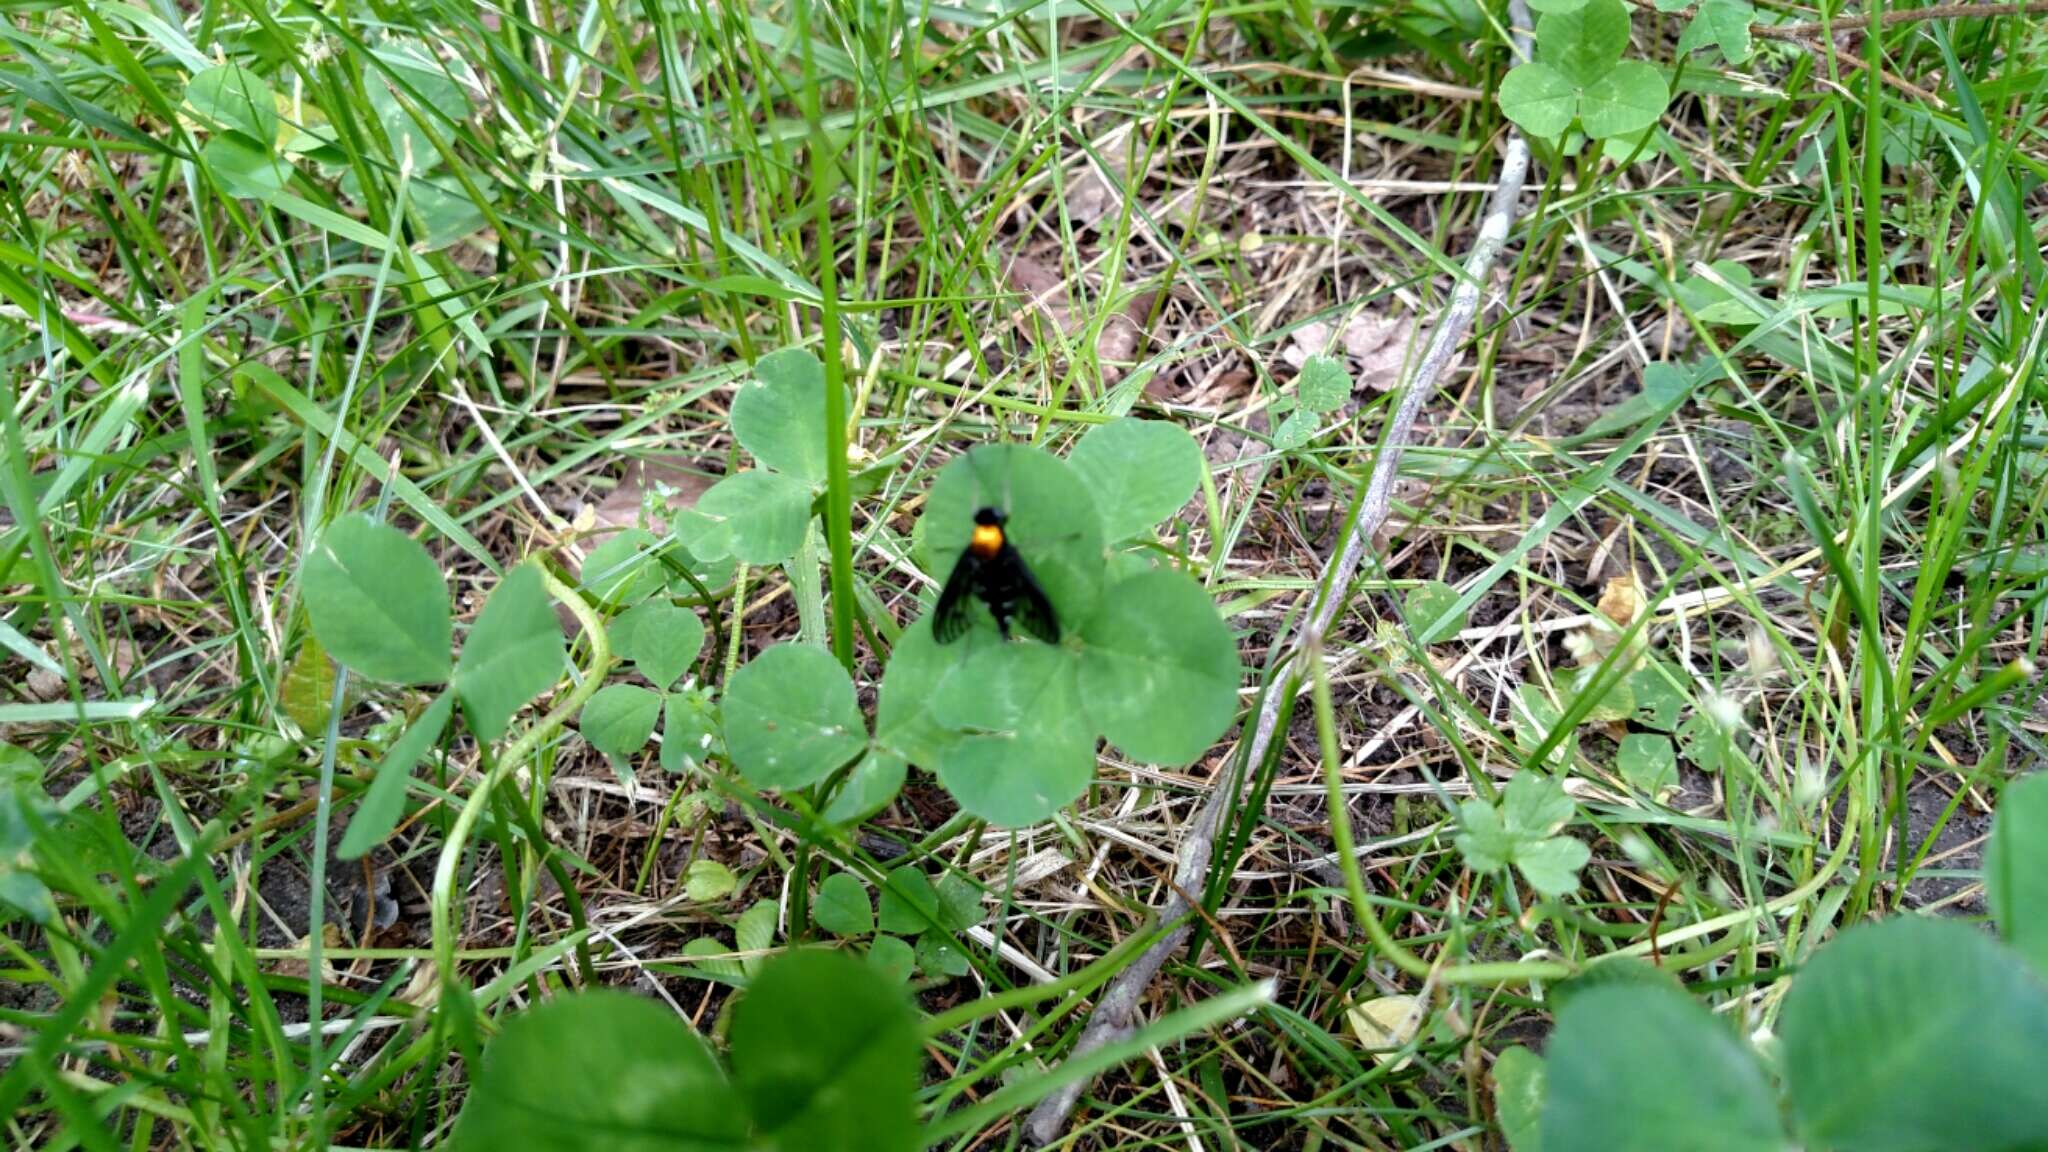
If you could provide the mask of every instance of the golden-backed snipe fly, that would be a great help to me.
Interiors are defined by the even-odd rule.
[[[975,512],[974,525],[966,550],[961,554],[943,588],[934,613],[933,634],[940,643],[949,643],[964,634],[969,626],[968,605],[970,594],[979,597],[990,611],[1003,637],[1008,640],[1013,617],[1028,634],[1051,645],[1060,642],[1060,627],[1051,604],[1005,532],[1006,515],[996,507],[984,507]]]

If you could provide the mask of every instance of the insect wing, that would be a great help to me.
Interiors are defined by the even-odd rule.
[[[933,613],[933,636],[941,643],[949,643],[965,633],[969,625],[968,608],[972,590],[982,561],[970,551],[963,551],[944,585]]]
[[[1006,543],[997,561],[1008,563],[1018,593],[1015,610],[1018,621],[1027,633],[1048,644],[1059,644],[1061,632],[1057,617],[1048,599],[1025,563],[1015,549]]]

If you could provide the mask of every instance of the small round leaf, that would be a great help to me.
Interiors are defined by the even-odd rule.
[[[1093,778],[1096,763],[1094,733],[1088,728],[1076,687],[1077,660],[1065,647],[981,641],[983,646],[969,656],[960,675],[949,680],[933,705],[938,718],[950,727],[967,732],[936,767],[940,781],[968,813],[998,826],[1017,827],[1045,819],[1081,795]]]
[[[849,873],[834,873],[822,883],[812,906],[812,917],[820,927],[839,936],[846,937],[866,935],[875,929],[874,908],[870,897],[859,879]]]
[[[2033,963],[2036,970],[2048,980],[2048,774],[2037,773],[2009,783],[1999,800],[1990,843],[1982,865],[1988,907],[2006,939]]]
[[[1537,59],[1551,66],[1576,88],[1583,90],[1608,73],[1622,57],[1628,45],[1630,22],[1623,0],[1589,0],[1571,11],[1547,13],[1539,19],[1537,30]]]
[[[581,567],[580,587],[602,605],[630,605],[638,603],[665,586],[665,574],[655,554],[660,544],[653,534],[643,529],[627,528],[612,534],[589,551]]]
[[[623,992],[600,990],[557,998],[511,1018],[487,1049],[455,1128],[455,1147],[463,1152],[519,1148],[536,1152],[727,1152],[742,1145],[747,1133],[746,1113],[700,1038],[665,1006]]]
[[[1723,1023],[1681,991],[1649,984],[1611,985],[1583,993],[1561,1009],[1544,1057],[1545,1100],[1540,1141],[1544,1149],[1600,1149],[1604,1152],[1766,1152],[1786,1146],[1772,1095],[1759,1063]]]
[[[765,467],[808,485],[823,485],[827,472],[825,405],[826,382],[823,364],[810,351],[800,348],[785,348],[762,357],[756,364],[753,378],[737,388],[731,407],[731,425],[738,442]]]
[[[185,105],[214,131],[236,133],[265,154],[276,144],[280,122],[273,91],[263,78],[246,67],[231,63],[205,69],[194,75],[185,92]]]
[[[1468,613],[1457,608],[1462,595],[1455,588],[1445,582],[1432,580],[1424,582],[1409,590],[1403,601],[1403,616],[1421,644],[1438,643],[1449,639],[1467,626]]]
[[[928,769],[935,769],[959,735],[937,720],[932,708],[950,680],[964,669],[964,640],[952,646],[940,645],[932,635],[930,618],[921,618],[902,633],[893,649],[878,693],[875,742],[876,748]]]
[[[802,644],[782,644],[767,649],[733,673],[722,707],[727,749],[734,765],[749,782],[760,788],[795,789],[814,783],[849,761],[866,746],[866,733],[853,686],[844,669],[824,649]]]
[[[483,741],[494,741],[504,734],[512,714],[555,683],[563,671],[564,641],[560,625],[553,612],[538,567],[526,562],[508,572],[491,594],[465,640],[452,680],[472,730]]]
[[[1079,685],[1084,707],[1103,735],[1136,760],[1167,765],[1188,764],[1208,750],[1235,718],[1241,669],[1233,640],[1206,592],[1189,576],[1167,569],[1158,569],[1126,579],[1104,594],[1100,609],[1085,626]]]
[[[1611,64],[1606,73],[1585,88],[1581,94],[1579,110],[1580,122],[1589,138],[1598,139],[1622,136],[1648,128],[1660,119],[1669,102],[1669,91],[1661,72],[1645,61],[1626,60]]]
[[[1558,138],[1569,128],[1577,112],[1579,94],[1572,81],[1550,65],[1540,61],[1532,61],[1513,68],[1501,80],[1498,96],[1503,114],[1531,136],[1546,138]]]
[[[797,554],[811,518],[812,491],[806,483],[775,472],[755,469],[725,477],[700,497],[695,510],[718,527],[712,540],[723,544],[726,552],[747,564],[764,565],[778,564]]]
[[[1068,457],[1068,465],[1086,487],[1103,519],[1105,540],[1120,541],[1142,534],[1183,507],[1199,487],[1204,461],[1199,447],[1182,427],[1165,421],[1125,418],[1091,428],[1074,446]]]
[[[639,752],[651,738],[664,701],[662,695],[636,685],[612,684],[601,689],[584,704],[579,717],[579,728],[585,740],[602,753],[616,760],[622,760]]]
[[[451,636],[447,589],[439,568],[423,546],[400,531],[355,512],[330,523],[307,558],[302,575],[303,592],[315,633],[329,653],[346,667],[373,680],[404,684],[439,683],[449,677]]]
[[[209,139],[201,150],[201,162],[221,189],[233,198],[254,200],[266,204],[274,201],[289,181],[295,169],[291,163],[235,134],[220,134]]]
[[[840,952],[807,949],[781,954],[764,966],[732,1013],[730,1044],[733,1079],[755,1120],[758,1146],[778,1152],[913,1152],[923,1145],[914,1114],[922,1052],[915,1014],[901,989],[872,968]]]
[[[667,772],[681,772],[701,764],[705,758],[721,753],[718,711],[708,692],[702,688],[668,693],[665,701],[662,722],[663,736],[659,757],[660,766]]]
[[[1787,1091],[1796,1126],[1810,1148],[1870,1149],[1885,1152],[1942,1152],[1954,1148],[2015,1149],[2048,1147],[2048,987],[2016,954],[1970,925],[1909,915],[1848,930],[1818,951],[1787,993],[1778,1026]]]
[[[650,599],[635,606],[611,622],[609,629],[614,653],[633,663],[638,671],[657,687],[665,690],[673,685],[699,656],[705,637],[704,626],[694,612],[661,599]]]

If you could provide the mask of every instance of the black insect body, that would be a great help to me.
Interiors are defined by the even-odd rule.
[[[940,643],[949,643],[965,633],[969,625],[968,605],[970,594],[980,598],[988,608],[1005,640],[1009,638],[1013,618],[1031,636],[1051,645],[1060,642],[1060,625],[1049,601],[1005,533],[1006,514],[991,506],[976,511],[972,536],[943,587],[934,614],[933,634]]]

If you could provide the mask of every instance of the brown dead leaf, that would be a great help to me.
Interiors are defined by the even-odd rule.
[[[629,462],[625,474],[613,490],[591,510],[589,530],[602,534],[622,528],[642,526],[642,512],[650,492],[659,496],[658,505],[671,512],[689,508],[714,481],[685,466],[682,456],[652,459],[636,459]],[[647,527],[658,534],[665,531],[665,521],[658,516]]]
[[[1592,624],[1585,628],[1568,632],[1564,637],[1565,647],[1579,666],[1588,667],[1599,664],[1616,649],[1623,633],[1644,609],[1645,602],[1634,572],[1625,572],[1607,580],[1596,606],[1597,613]],[[1647,647],[1647,634],[1639,632],[1633,646],[1640,651]]]
[[[269,967],[278,975],[301,979],[309,978],[310,964],[307,958],[289,957],[276,960]],[[322,928],[323,949],[336,949],[344,946],[344,941],[340,926],[329,921]],[[323,983],[332,982],[336,976],[336,970],[329,955],[323,954],[321,966]],[[296,949],[309,949],[311,936],[299,938],[292,946]]]
[[[1050,325],[1071,339],[1084,333],[1092,317],[1073,308],[1065,277],[1057,267],[1028,255],[1014,258],[1004,272],[1007,288],[1028,298],[1028,306],[1039,312]],[[1112,315],[1103,323],[1095,348],[1105,381],[1112,383],[1122,378],[1136,359],[1146,337],[1142,326],[1150,316],[1154,298],[1152,293],[1138,293],[1119,314]]]
[[[1401,383],[1404,373],[1410,369],[1411,345],[1417,330],[1412,318],[1387,315],[1378,311],[1362,310],[1349,317],[1340,329],[1326,321],[1315,321],[1295,329],[1281,359],[1298,370],[1313,355],[1342,355],[1348,359],[1356,386],[1380,392],[1390,391]]]
[[[1626,628],[1636,617],[1642,606],[1642,600],[1635,576],[1631,571],[1611,578],[1607,581],[1596,607],[1619,627]]]

